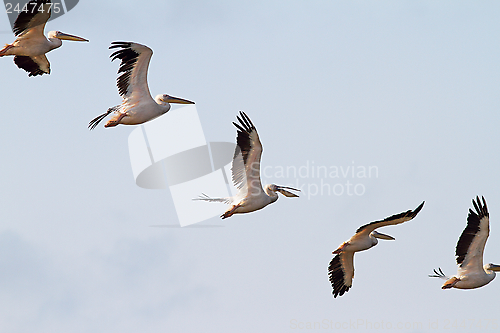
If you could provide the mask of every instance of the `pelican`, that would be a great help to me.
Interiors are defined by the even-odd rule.
[[[336,250],[332,252],[335,256],[331,261],[328,268],[329,274],[329,279],[332,285],[334,298],[341,296],[351,288],[354,274],[354,264],[353,260],[355,252],[364,251],[378,244],[377,238],[387,240],[396,240],[391,236],[376,232],[375,229],[386,226],[400,224],[413,219],[421,210],[425,202],[424,200],[414,211],[410,210],[389,217],[382,220],[369,223],[358,228],[354,236],[344,243]]]
[[[120,48],[120,50],[113,52],[110,57],[113,61],[116,59],[121,59],[121,63],[117,74],[122,73],[117,79],[117,86],[120,95],[123,99],[121,104],[108,109],[107,112],[95,118],[90,122],[88,127],[92,130],[107,116],[114,111],[114,115],[105,125],[105,127],[113,127],[119,124],[128,125],[137,125],[154,119],[164,114],[169,111],[171,107],[169,103],[190,104],[194,104],[194,102],[164,94],[157,95],[153,100],[148,87],[147,78],[148,67],[153,51],[147,46],[132,42],[112,42],[110,48]]]
[[[458,241],[456,247],[456,260],[458,267],[458,271],[456,275],[449,277],[444,274],[439,267],[439,272],[434,268],[435,275],[429,275],[429,277],[437,277],[446,280],[441,289],[448,289],[452,288],[463,289],[472,289],[481,287],[492,281],[495,277],[495,271],[500,271],[500,265],[496,265],[491,263],[483,266],[483,253],[486,242],[489,235],[489,215],[486,203],[484,197],[482,197],[482,204],[477,196],[476,201],[472,200],[473,205],[476,211],[469,209],[467,224]]]
[[[266,185],[263,190],[260,177],[260,162],[263,148],[256,129],[248,116],[244,112],[240,111],[241,119],[238,115],[237,118],[240,124],[232,122],[237,129],[237,146],[234,154],[232,168],[232,180],[234,184],[238,189],[238,193],[234,197],[222,198],[211,198],[204,194],[195,200],[201,200],[213,202],[222,202],[227,204],[231,204],[231,208],[219,217],[223,219],[230,217],[234,214],[251,212],[259,210],[272,203],[278,200],[278,192],[287,197],[297,197],[299,196],[287,190],[301,191],[297,189],[273,184]]]
[[[54,49],[59,48],[62,44],[62,40],[83,41],[89,42],[88,40],[77,36],[71,35],[57,31],[50,31],[48,34],[48,40],[44,35],[44,31],[45,25],[50,16],[52,4],[50,0],[32,0],[27,5],[27,11],[21,11],[16,19],[13,30],[17,39],[11,44],[7,44],[4,48],[0,50],[0,57],[10,55],[14,55],[14,61],[17,66],[29,73],[28,77],[46,74],[50,74],[50,64],[45,54]]]

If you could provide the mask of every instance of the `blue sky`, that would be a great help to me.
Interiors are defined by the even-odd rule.
[[[477,290],[440,290],[441,280],[426,277],[438,266],[447,274],[455,274],[454,249],[475,195],[484,195],[490,211],[491,231],[485,251],[485,261],[500,264],[500,193],[497,186],[500,161],[497,157],[500,74],[498,38],[500,5],[494,1],[254,1],[239,2],[219,1],[82,1],[67,14],[48,23],[45,31],[58,30],[90,39],[90,43],[64,42],[62,47],[49,53],[52,75],[30,78],[7,57],[0,59],[2,113],[1,152],[3,157],[0,202],[0,322],[5,332],[166,332],[300,332],[317,322],[322,326],[314,331],[364,330],[419,332],[447,331],[453,328],[460,332],[495,331],[499,330],[494,297],[500,293],[499,280]],[[261,211],[220,220],[216,217],[200,225],[221,225],[216,228],[166,228],[152,226],[178,224],[177,217],[169,190],[144,190],[134,184],[126,140],[133,127],[87,129],[88,121],[120,102],[115,83],[118,64],[109,62],[111,41],[134,41],[150,46],[154,51],[149,73],[151,95],[166,93],[195,101],[207,141],[234,141],[236,132],[232,122],[240,109],[245,111],[257,127],[264,149],[261,165],[275,168],[311,165],[331,167],[377,167],[377,177],[266,177],[265,182],[304,185],[301,199],[283,198]],[[351,291],[334,300],[326,271],[334,250],[363,224],[417,207],[424,199],[426,203],[420,214],[411,222],[379,230],[397,238],[393,241],[380,241],[376,247],[355,255],[355,277]],[[364,187],[363,195],[312,193],[315,185],[343,186],[348,182]],[[0,31],[10,29],[6,14],[0,15]],[[13,34],[1,33],[0,43],[13,42]]]

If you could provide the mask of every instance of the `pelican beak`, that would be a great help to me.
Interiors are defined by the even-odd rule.
[[[372,234],[375,237],[380,239],[389,240],[395,240],[395,238],[391,236],[377,232],[378,231],[373,231]]]
[[[195,104],[194,102],[184,99],[171,96],[167,96],[169,97],[166,100],[166,102],[170,103],[185,104]]]
[[[73,35],[68,34],[60,32],[57,32],[55,37],[62,40],[80,41],[90,42],[89,41],[89,40]]]
[[[500,271],[500,265],[492,264],[490,264],[488,268],[489,270],[496,271]]]
[[[299,197],[299,196],[291,192],[284,190],[287,189],[296,191],[300,191],[301,190],[297,189],[289,187],[280,186],[276,186],[276,191],[281,193],[282,194],[287,197]]]

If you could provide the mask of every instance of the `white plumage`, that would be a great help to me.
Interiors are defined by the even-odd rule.
[[[89,41],[80,37],[63,33],[59,31],[50,31],[47,39],[44,35],[44,29],[46,23],[50,17],[51,11],[51,0],[32,0],[27,5],[27,11],[21,11],[18,16],[14,24],[14,32],[17,37],[15,41],[11,44],[7,44],[0,52],[0,57],[14,55],[14,62],[20,68],[28,72],[28,77],[46,74],[50,74],[50,64],[45,54],[62,45],[62,40],[83,41]]]
[[[456,247],[456,260],[458,267],[457,274],[451,277],[445,275],[440,268],[434,271],[435,275],[428,275],[431,277],[437,277],[446,280],[441,289],[448,289],[452,288],[463,289],[472,289],[481,287],[492,281],[495,277],[495,271],[500,271],[500,265],[491,264],[483,265],[483,255],[484,249],[489,233],[489,212],[484,197],[482,197],[482,204],[478,196],[475,201],[471,200],[476,211],[469,209],[467,224],[458,241]]]
[[[369,223],[360,227],[352,237],[341,245],[332,253],[337,255],[331,261],[328,268],[329,274],[329,279],[332,285],[334,297],[341,296],[351,288],[354,274],[354,253],[366,250],[378,244],[377,238],[388,240],[394,240],[393,236],[385,235],[374,230],[378,228],[390,225],[395,225],[403,223],[412,219],[420,212],[425,202],[422,202],[414,211],[410,210],[396,215],[391,216],[383,220]]]
[[[201,200],[213,202],[222,202],[227,204],[231,204],[231,208],[221,215],[222,220],[235,214],[252,212],[261,209],[278,200],[278,192],[288,197],[299,197],[288,190],[301,191],[294,188],[269,184],[262,188],[260,173],[260,162],[263,149],[256,129],[248,116],[244,112],[240,111],[240,117],[237,116],[239,123],[232,122],[237,128],[237,146],[234,154],[232,168],[232,180],[234,184],[239,190],[236,196],[225,198],[210,198],[205,194],[194,200]]]
[[[112,60],[121,59],[121,63],[118,72],[117,85],[119,94],[122,98],[122,104],[109,108],[107,112],[93,119],[89,124],[89,128],[92,130],[105,118],[111,113],[115,114],[105,125],[105,127],[113,127],[119,124],[128,125],[137,125],[154,119],[164,114],[169,111],[171,107],[169,103],[190,104],[194,104],[194,102],[164,94],[157,95],[154,100],[150,93],[147,80],[147,76],[149,64],[153,51],[148,47],[144,45],[132,42],[112,42],[110,49],[117,48],[121,48],[110,55]]]

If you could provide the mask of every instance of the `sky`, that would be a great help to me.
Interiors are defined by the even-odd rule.
[[[52,74],[30,78],[7,57],[0,58],[2,129],[0,133],[2,161],[0,180],[0,332],[326,332],[330,331],[471,332],[500,330],[496,297],[500,292],[498,279],[477,290],[441,290],[442,280],[427,277],[438,266],[448,275],[456,274],[455,245],[466,224],[467,213],[477,195],[485,197],[490,213],[490,233],[483,261],[500,264],[500,199],[497,150],[500,97],[499,3],[495,1],[205,1],[109,1],[81,0],[73,10],[47,24],[45,31],[58,30],[90,39],[89,43],[64,41],[63,46],[48,54]],[[127,143],[134,126],[87,129],[88,121],[120,102],[115,83],[119,63],[110,61],[108,47],[112,41],[133,41],[150,46],[154,51],[149,70],[149,85],[152,95],[166,93],[195,101],[207,141],[235,142],[236,131],[232,123],[243,109],[255,124],[264,148],[261,167],[267,167],[264,182],[301,187],[301,198],[283,198],[262,210],[221,220],[217,216],[192,227],[180,228],[170,190],[148,190],[135,185]],[[417,207],[423,200],[426,204],[415,220],[378,230],[397,238],[355,255],[355,277],[350,291],[334,300],[327,270],[333,251],[362,225]],[[6,14],[0,14],[0,44],[14,41]],[[311,174],[315,167],[330,170],[328,175]],[[302,174],[279,172],[302,168]]]

